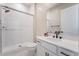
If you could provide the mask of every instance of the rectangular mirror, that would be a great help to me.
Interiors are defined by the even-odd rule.
[[[67,8],[62,9],[61,12],[61,21],[60,19],[61,23],[61,29],[64,33],[64,35],[69,35],[74,36],[75,35],[79,35],[79,5],[78,4]]]
[[[48,9],[47,18],[47,31],[50,33],[54,33],[56,31],[63,31],[63,35],[77,36],[79,36],[79,4],[69,3],[62,3],[58,4],[50,9],[49,11]]]

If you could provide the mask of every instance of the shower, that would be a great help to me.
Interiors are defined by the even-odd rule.
[[[35,51],[34,53],[35,48],[34,47],[33,53],[29,52],[30,49],[28,49],[29,46],[31,49],[31,45],[32,47],[37,45],[34,43],[33,42],[33,15],[19,10],[9,7],[5,6],[1,6],[0,8],[1,16],[1,24],[0,25],[1,27],[0,28],[3,30],[0,30],[2,37],[1,39],[2,43],[1,42],[2,46],[2,55],[28,55],[28,53],[31,53],[31,55],[34,55]],[[17,51],[17,53],[12,52],[14,51]],[[24,53],[22,52],[25,51]],[[17,50],[18,49],[20,50]]]

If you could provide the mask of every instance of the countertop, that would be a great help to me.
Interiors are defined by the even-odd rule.
[[[57,39],[50,37],[38,36],[37,35],[37,39],[39,39],[50,43],[64,48],[70,50],[74,52],[79,53],[79,50],[78,45],[79,47],[78,41],[76,41],[65,39]]]

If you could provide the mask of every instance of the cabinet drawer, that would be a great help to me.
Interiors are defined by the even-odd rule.
[[[57,55],[51,52],[46,49],[45,50],[45,56],[57,56]]]
[[[70,51],[66,49],[60,48],[58,48],[57,51],[59,56],[74,56],[75,54],[75,53]]]
[[[56,53],[56,46],[51,44],[44,41],[40,41],[41,45],[42,46],[48,50],[52,51],[50,52]]]

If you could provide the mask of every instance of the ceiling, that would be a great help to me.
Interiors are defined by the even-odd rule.
[[[70,5],[74,5],[74,3],[36,3],[38,10],[39,9],[47,10],[53,8],[62,8],[66,7]],[[35,3],[21,3],[24,5],[28,7],[30,7],[34,5]]]
[[[56,5],[58,3],[39,3],[38,2],[37,7],[40,8],[47,10],[52,7]]]
[[[27,7],[30,7],[35,4],[33,3],[22,3],[23,5]]]
[[[47,10],[57,4],[58,3],[37,3],[36,2],[37,8],[42,9],[43,9]],[[25,6],[30,7],[34,5],[35,3],[21,3]]]

